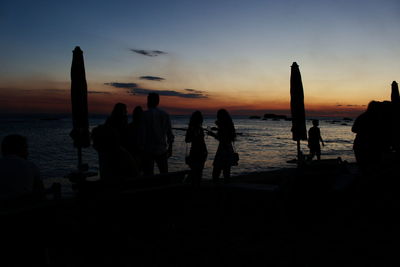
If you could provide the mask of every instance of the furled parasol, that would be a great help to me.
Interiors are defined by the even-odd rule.
[[[396,81],[393,81],[391,85],[391,99],[392,103],[399,104],[400,102],[400,98],[398,84]]]
[[[307,133],[305,119],[304,96],[301,76],[298,64],[294,61],[291,67],[290,88],[291,101],[290,102],[291,107],[292,125],[292,139],[297,142],[298,163],[302,158],[302,154],[300,148],[300,140],[307,140]]]
[[[89,126],[88,119],[87,91],[87,85],[86,80],[83,53],[79,46],[76,46],[73,52],[73,56],[71,70],[71,96],[72,112],[73,128],[70,135],[74,141],[74,145],[78,150],[78,169],[82,168],[82,148],[90,146]]]

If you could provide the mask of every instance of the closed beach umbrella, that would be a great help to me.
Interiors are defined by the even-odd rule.
[[[400,103],[400,98],[398,84],[396,81],[393,81],[391,85],[391,99],[392,103],[396,103],[396,104]]]
[[[400,152],[400,98],[398,84],[396,81],[393,81],[391,85],[391,89],[392,115],[392,147],[396,152]]]
[[[290,102],[291,107],[292,125],[292,140],[297,141],[298,159],[299,161],[301,158],[300,144],[300,140],[307,140],[307,134],[305,118],[304,97],[303,86],[298,64],[294,61],[291,67],[290,88],[291,101]]]
[[[78,148],[78,157],[79,165],[81,165],[81,147],[88,147],[90,144],[88,116],[87,93],[87,85],[86,81],[83,54],[82,50],[77,45],[73,52],[73,56],[71,70],[71,96],[72,112],[73,128],[70,135],[74,141],[74,146]]]

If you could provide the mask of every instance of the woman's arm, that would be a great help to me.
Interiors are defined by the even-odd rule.
[[[218,141],[219,137],[218,139],[218,134],[211,131],[205,129],[207,134],[210,136],[211,136],[217,139]]]

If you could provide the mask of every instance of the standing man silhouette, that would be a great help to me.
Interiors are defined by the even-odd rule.
[[[143,113],[143,121],[145,129],[144,160],[143,169],[145,177],[154,175],[154,163],[157,164],[160,174],[167,173],[168,171],[168,159],[172,154],[172,146],[174,139],[169,115],[164,111],[158,108],[159,100],[159,95],[156,93],[149,93],[147,99],[148,110]]]
[[[324,142],[321,136],[320,129],[318,128],[319,124],[319,120],[314,120],[312,121],[313,127],[309,128],[308,134],[309,138],[308,139],[308,146],[310,150],[310,154],[308,158],[310,161],[316,154],[318,160],[322,159],[321,158],[321,152],[320,141],[322,144],[322,146],[324,146]]]

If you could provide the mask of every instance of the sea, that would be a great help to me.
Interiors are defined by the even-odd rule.
[[[77,169],[77,150],[74,146],[69,134],[72,128],[72,120],[70,116],[56,115],[33,115],[27,116],[18,115],[14,116],[0,116],[0,139],[9,134],[20,134],[27,137],[29,146],[29,159],[39,167],[45,184],[49,185],[53,182],[60,182],[63,186],[63,191],[70,192],[69,182],[66,176]],[[232,176],[237,175],[275,170],[281,168],[296,168],[295,164],[287,162],[296,158],[297,153],[296,142],[292,140],[291,129],[291,121],[283,120],[272,120],[252,119],[247,116],[232,116],[238,136],[235,146],[240,158],[238,166],[232,167]],[[326,145],[322,148],[322,159],[334,159],[339,157],[349,162],[355,162],[352,146],[355,135],[351,132],[352,120],[341,118],[319,118],[322,137]],[[185,156],[189,148],[184,139],[185,133],[189,120],[189,115],[171,116],[173,131],[175,138],[172,156],[169,160],[169,171],[187,170],[189,166],[185,165]],[[209,153],[205,166],[203,179],[211,179],[212,163],[219,142],[209,135],[205,139]],[[93,147],[83,149],[83,162],[88,164],[91,172],[98,173],[98,156]],[[107,116],[92,116],[89,121],[91,128],[104,123]],[[207,115],[204,119],[203,127],[209,129],[215,126],[215,117]],[[310,153],[306,141],[301,141],[301,148],[304,154]],[[311,118],[306,121],[308,130],[312,125],[311,120],[316,118]]]

